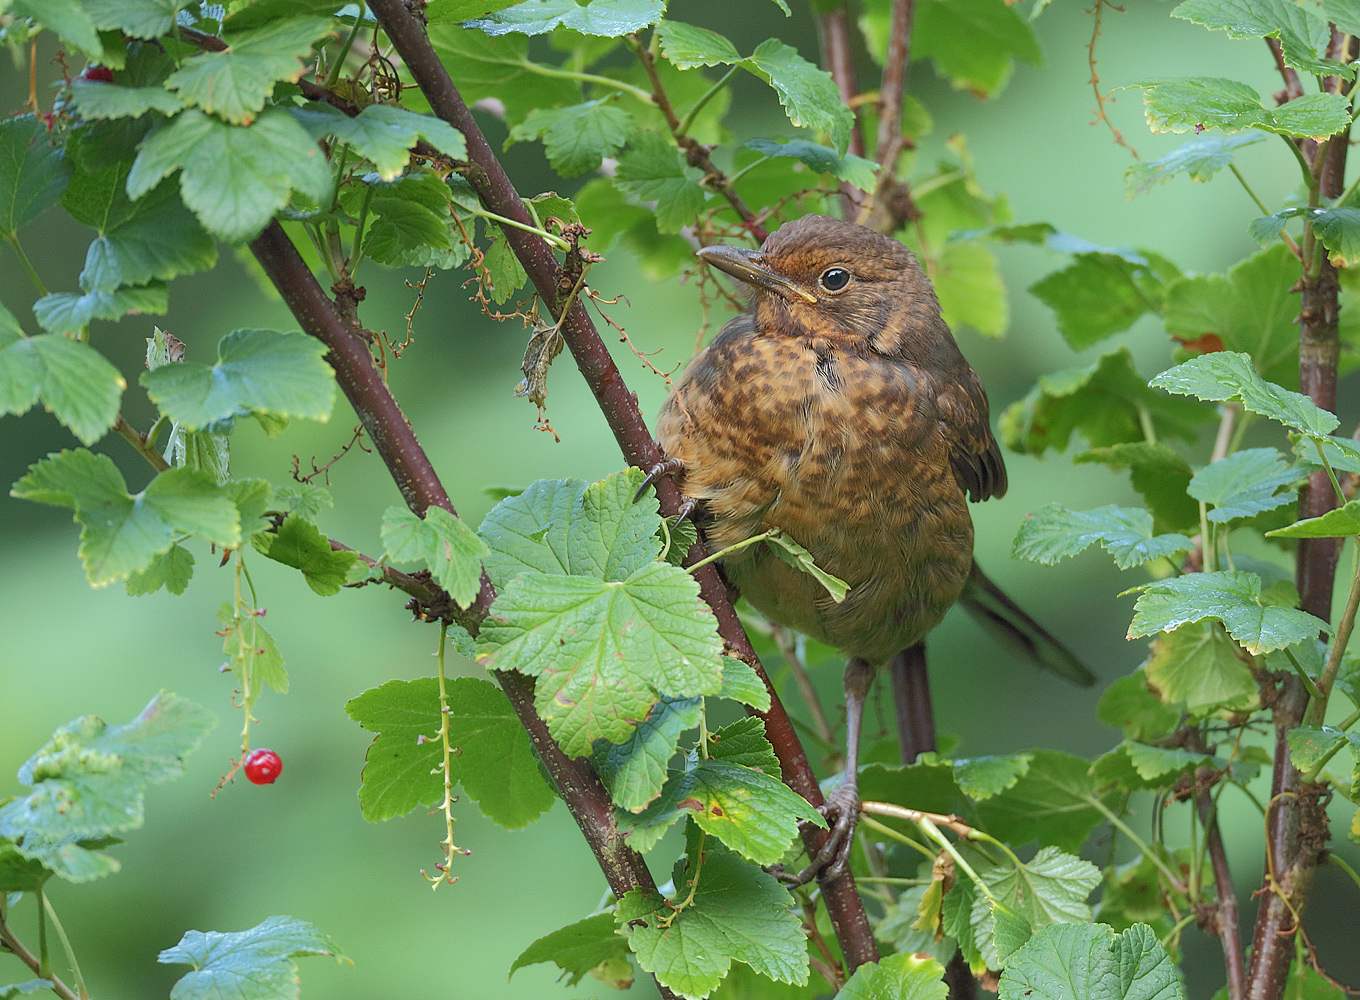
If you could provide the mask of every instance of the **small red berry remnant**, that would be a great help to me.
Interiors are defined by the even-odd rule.
[[[258,785],[265,784],[272,784],[280,775],[282,768],[282,763],[279,755],[270,749],[261,748],[251,752],[247,758],[243,767],[246,777],[250,782]]]
[[[99,82],[110,83],[114,81],[113,72],[108,66],[92,65],[85,68],[81,75],[81,79],[88,82]]]

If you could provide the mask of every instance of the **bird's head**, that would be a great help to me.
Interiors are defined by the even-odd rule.
[[[784,225],[757,250],[722,245],[706,246],[697,252],[702,260],[751,286],[758,328],[778,330],[796,336],[813,334],[888,355],[913,355],[919,348],[949,332],[940,317],[938,300],[931,284],[909,250],[899,242],[867,228],[823,215],[808,215]]]

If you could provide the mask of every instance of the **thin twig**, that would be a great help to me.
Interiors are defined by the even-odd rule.
[[[122,437],[158,472],[165,472],[171,467],[161,454],[149,445],[145,437],[133,428],[120,412],[112,429]]]
[[[0,943],[32,971],[35,976],[49,980],[53,984],[50,988],[56,995],[66,1000],[79,1000],[78,995],[52,972],[43,972],[41,961],[20,942],[4,920],[0,917]]]
[[[806,667],[803,663],[798,640],[792,631],[781,625],[772,623],[771,635],[785,657],[800,693],[812,716],[813,727],[820,739],[828,745],[835,746],[835,731],[830,724]]]
[[[1091,75],[1089,82],[1092,87],[1096,102],[1096,115],[1091,124],[1104,123],[1111,133],[1115,143],[1127,149],[1135,160],[1139,160],[1140,156],[1109,118],[1106,109],[1107,103],[1113,103],[1115,99],[1101,92],[1100,81],[1097,69],[1096,46],[1101,33],[1103,10],[1107,6],[1114,10],[1122,12],[1123,8],[1118,7],[1106,0],[1095,0],[1091,12],[1093,16],[1093,25],[1091,38],[1088,44],[1088,63]]]
[[[737,193],[725,173],[711,161],[709,148],[686,134],[660,79],[656,66],[655,53],[632,35],[633,46],[651,85],[653,98],[664,116],[674,139],[690,164],[704,171],[702,183],[721,194],[738,214],[757,243],[763,242],[768,234],[757,220],[755,214]]]

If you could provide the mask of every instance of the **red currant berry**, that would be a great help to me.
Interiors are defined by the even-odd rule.
[[[271,784],[279,777],[282,767],[281,759],[273,750],[261,748],[250,753],[245,762],[243,768],[247,779],[254,784]]]

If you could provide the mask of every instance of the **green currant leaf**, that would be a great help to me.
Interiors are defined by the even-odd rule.
[[[1033,757],[1026,752],[1002,756],[987,756],[969,759],[957,759],[953,761],[955,779],[961,791],[971,799],[978,801],[994,796],[1010,788],[1028,772]]]
[[[1153,685],[1163,701],[1171,705],[1184,705],[1186,711],[1197,716],[1225,707],[1240,709],[1254,707],[1258,696],[1258,686],[1250,671],[1237,654],[1236,647],[1219,626],[1208,621],[1185,625],[1155,638],[1144,670],[1147,682]]]
[[[500,589],[517,575],[526,571],[553,574],[572,572],[567,545],[567,529],[575,504],[583,496],[586,485],[581,479],[537,480],[523,491],[498,503],[482,522],[479,533],[490,549],[485,559],[485,567],[493,583]],[[640,503],[647,504],[650,495],[644,495]],[[651,497],[650,501],[655,509],[656,500]]]
[[[1077,554],[1093,544],[1099,543],[1112,555],[1120,569],[1126,569],[1162,558],[1170,558],[1193,547],[1193,541],[1181,534],[1153,535],[1153,518],[1146,510],[1109,505],[1085,512],[1073,511],[1059,504],[1047,504],[1022,522],[1012,547],[1012,556],[1051,565],[1060,560]]]
[[[1295,487],[1307,477],[1307,471],[1288,465],[1281,453],[1273,447],[1240,451],[1214,462],[1198,471],[1194,476],[1188,490],[1189,496],[1214,506],[1207,516],[1211,522],[1222,523],[1275,509],[1295,499]]]
[[[1041,50],[1030,26],[1009,6],[983,0],[922,0],[917,9],[912,35],[912,59],[932,59],[938,72],[956,88],[993,97],[1003,89],[1011,74],[1015,59],[1037,66],[1043,63]]]
[[[493,301],[499,304],[504,303],[524,285],[527,279],[527,274],[510,245],[502,229],[496,228],[491,235],[492,242],[485,255],[483,262],[487,272],[490,296]]]
[[[1256,573],[1232,572],[1194,573],[1145,585],[1135,607],[1135,615],[1128,631],[1128,638],[1173,631],[1185,624],[1211,619],[1222,621],[1230,635],[1254,654],[1269,652],[1312,638],[1320,631],[1329,631],[1328,623],[1295,608],[1269,605],[1262,600],[1262,580]]]
[[[1092,766],[1092,775],[1102,787],[1113,784],[1125,791],[1141,791],[1153,789],[1168,789],[1174,786],[1179,778],[1194,771],[1199,766],[1212,766],[1216,760],[1212,755],[1194,753],[1183,749],[1155,747],[1126,740],[1112,750],[1098,758]]]
[[[978,803],[978,811],[989,833],[1016,846],[1034,840],[1064,851],[1076,852],[1105,816],[1093,804],[1098,798],[1087,760],[1054,750],[1033,750],[1030,769],[1014,785],[997,795]]]
[[[177,115],[169,124],[152,131],[142,143],[127,181],[127,193],[134,201],[179,169],[182,198],[207,230],[228,242],[242,243],[256,236],[295,190],[319,204],[329,197],[332,180],[330,167],[318,146],[288,113],[280,109],[267,109],[248,126],[235,126],[209,116],[194,108]],[[277,168],[279,162],[288,162],[289,169],[281,173]]]
[[[1165,184],[1182,171],[1187,173],[1192,181],[1207,182],[1216,173],[1231,164],[1236,149],[1263,141],[1267,136],[1254,130],[1230,135],[1208,135],[1188,141],[1168,154],[1156,160],[1135,162],[1125,171],[1126,195],[1129,200],[1146,193],[1159,183]]]
[[[812,169],[847,182],[860,190],[871,191],[876,187],[878,166],[872,161],[849,153],[842,155],[829,147],[799,139],[786,142],[765,138],[752,138],[745,143],[746,147],[766,156],[796,159]]]
[[[422,138],[441,152],[455,160],[466,160],[466,143],[462,134],[440,119],[416,113],[394,105],[369,104],[357,116],[351,117],[327,105],[314,103],[305,108],[292,109],[291,113],[315,140],[331,134],[372,162],[381,180],[394,181],[409,165],[411,148]]]
[[[295,957],[315,955],[332,957],[341,962],[348,962],[336,943],[307,922],[284,916],[274,916],[245,931],[231,933],[187,931],[178,944],[160,952],[157,960],[163,964],[187,964],[195,969],[178,980],[171,989],[171,1000],[214,1000],[219,997],[235,997],[241,1000],[296,1000],[299,994],[299,979]]]
[[[792,124],[825,133],[838,153],[843,155],[848,147],[854,116],[842,103],[835,83],[829,73],[803,58],[796,50],[775,37],[761,43],[741,65],[764,80],[774,89]]]
[[[1193,22],[1214,30],[1222,30],[1233,39],[1270,38],[1279,40],[1283,64],[1311,76],[1338,75],[1347,80],[1354,79],[1355,69],[1321,56],[1331,40],[1331,31],[1326,21],[1307,8],[1282,0],[1186,0],[1172,11],[1172,16]]]
[[[1153,519],[1154,533],[1198,528],[1198,504],[1186,494],[1193,472],[1187,460],[1167,445],[1142,441],[1122,443],[1079,453],[1072,458],[1075,464],[1102,464],[1116,470],[1129,470],[1132,487],[1142,496]]]
[[[580,103],[582,96],[579,85],[557,77],[547,77],[531,71],[527,54],[528,40],[525,35],[514,33],[492,37],[479,30],[444,25],[430,27],[430,40],[445,65],[458,67],[458,88],[465,101],[471,103],[486,97],[495,97],[505,107],[505,123],[512,128],[534,109]]]
[[[255,547],[271,559],[300,570],[311,589],[322,597],[337,594],[346,581],[350,568],[358,558],[357,552],[332,550],[327,539],[312,522],[297,514],[290,514],[275,532],[262,532],[252,538]]]
[[[184,534],[197,535],[212,543],[231,549],[241,543],[237,508],[207,474],[174,468],[158,475],[140,494],[130,495],[120,472],[109,457],[79,449],[55,453],[33,466],[12,488],[11,496],[71,508],[82,529],[80,555],[91,583],[97,588],[145,568]]]
[[[140,285],[212,268],[218,257],[213,241],[179,199],[173,185],[165,182],[134,202],[127,197],[125,183],[130,164],[123,162],[92,172],[77,172],[62,198],[63,207],[79,221],[96,229],[99,235],[90,245],[79,283],[85,292],[111,292],[124,286]]]
[[[65,42],[77,49],[92,61],[106,65],[114,65],[110,57],[121,54],[121,46],[113,46],[106,52],[103,47],[96,27],[89,14],[78,0],[15,0],[9,7],[9,12],[16,17],[26,17],[51,30]]]
[[[258,614],[238,615],[229,602],[224,602],[217,612],[222,627],[219,632],[223,637],[223,651],[228,658],[227,665],[238,681],[241,701],[249,711],[258,700],[266,685],[280,694],[286,694],[290,685],[284,660],[273,637],[264,626]]]
[[[1177,972],[1154,932],[1146,925],[1140,923],[1117,935],[1102,925],[1061,924],[1038,930],[1030,941],[1012,956],[1000,982],[1000,1000],[1071,1000],[1075,997],[1108,1000],[1184,1000],[1185,993]]]
[[[1147,312],[1156,311],[1166,293],[1167,285],[1181,276],[1178,269],[1163,257],[1150,252],[1090,250],[1076,253],[1066,269],[1051,273],[1029,287],[1029,291],[1054,310],[1062,335],[1074,349],[1080,350],[1127,329]]]
[[[0,120],[0,238],[9,238],[21,227],[57,203],[70,180],[71,168],[63,153],[43,124],[31,114]],[[23,14],[17,5],[13,12]]]
[[[105,120],[123,118],[137,118],[153,110],[166,115],[173,115],[187,105],[181,97],[158,86],[124,86],[113,83],[75,79],[71,85],[71,105],[85,120]]]
[[[1228,133],[1257,128],[1288,136],[1321,139],[1340,131],[1350,123],[1349,102],[1338,94],[1309,94],[1278,107],[1264,108],[1259,93],[1245,84],[1222,78],[1179,78],[1136,81],[1125,86],[1145,89],[1144,104],[1148,125],[1153,132],[1181,133],[1217,127]]]
[[[1330,726],[1301,726],[1290,730],[1287,736],[1291,759],[1295,767],[1303,771],[1309,771],[1325,758],[1334,753],[1339,746],[1349,745],[1360,754],[1360,733],[1345,733]]]
[[[1247,258],[1230,269],[1227,275],[1195,275],[1172,281],[1166,290],[1162,316],[1169,334],[1184,343],[1194,343],[1212,334],[1227,350],[1251,354],[1255,369],[1266,379],[1292,389],[1298,385],[1298,294],[1295,288],[1299,275],[1299,261],[1281,244]]]
[[[899,953],[885,957],[877,963],[870,962],[860,965],[842,989],[836,994],[837,1000],[876,1000],[890,996],[895,1000],[945,1000],[948,994],[948,987],[944,981],[944,968],[934,959],[910,953]]]
[[[723,660],[723,685],[719,693],[719,697],[731,699],[750,706],[761,712],[768,711],[771,703],[770,692],[754,669],[741,660],[725,656]]]
[[[662,897],[634,890],[620,899],[614,918],[642,968],[656,976],[659,982],[688,997],[705,997],[718,986],[733,961],[744,963],[776,982],[802,984],[808,977],[807,941],[797,918],[792,913],[788,891],[771,876],[710,840],[705,843],[701,866],[697,872],[693,851],[688,860],[690,877],[699,879],[691,902],[678,911]],[[677,875],[677,887],[684,884]]]
[[[1340,423],[1335,416],[1319,408],[1307,397],[1263,380],[1254,369],[1250,357],[1244,354],[1226,351],[1197,357],[1155,376],[1149,384],[1169,391],[1215,401],[1238,400],[1247,409],[1313,436],[1326,436]]]
[[[78,841],[141,827],[143,823],[145,788],[180,776],[184,758],[216,723],[208,712],[186,700],[162,691],[129,723],[111,727],[94,715],[81,717],[59,728],[48,742],[19,769],[19,781],[33,790],[0,806],[0,836],[14,842],[19,855],[35,857],[56,874],[80,882],[113,871],[117,864],[89,853]]]
[[[755,745],[750,729],[739,730],[727,741],[721,729],[713,741],[711,757],[691,761],[688,770],[673,772],[656,800],[636,816],[620,816],[620,825],[634,849],[648,851],[674,822],[688,815],[703,829],[740,854],[761,865],[771,865],[781,860],[796,836],[800,819],[826,826],[819,813],[781,782],[777,760],[764,737],[762,724],[757,718],[759,745]]]
[[[23,414],[39,400],[85,444],[92,444],[103,436],[115,421],[125,383],[119,371],[97,351],[85,343],[54,334],[26,337],[16,329],[0,330],[0,414]]]
[[[950,326],[956,329],[961,325],[966,325],[989,337],[1000,337],[1009,325],[1009,308],[997,258],[991,250],[978,241],[961,239],[947,242],[937,257],[932,277],[938,293],[942,315]]]
[[[669,139],[650,131],[634,134],[629,150],[620,157],[613,183],[623,192],[645,202],[656,202],[655,215],[657,230],[663,233],[675,233],[693,222],[705,203],[705,192],[698,182],[701,176],[698,170],[687,165],[681,153]]]
[[[1267,532],[1267,537],[1302,538],[1335,537],[1348,537],[1360,534],[1360,500],[1353,500],[1321,516],[1302,520],[1286,527]]]
[[[488,551],[486,545],[461,519],[440,508],[432,507],[427,510],[425,518],[420,518],[406,508],[393,506],[384,513],[382,536],[388,558],[400,562],[421,562],[429,569],[436,583],[446,591],[459,607],[468,607],[476,597],[479,590],[483,559]]]
[[[366,754],[359,793],[362,814],[367,821],[376,822],[406,814],[419,807],[429,807],[440,801],[443,793],[442,766],[443,753],[440,738],[438,680],[430,676],[409,681],[393,680],[351,699],[345,706],[346,715],[375,736]]]
[[[559,967],[567,977],[566,984],[573,987],[589,972],[613,960],[626,959],[628,952],[626,939],[617,932],[614,916],[607,911],[579,921],[536,940],[516,958],[510,969],[511,976],[520,968],[535,964],[551,962]]]
[[[1249,234],[1263,246],[1278,238],[1285,223],[1290,218],[1301,217],[1312,223],[1313,230],[1319,240],[1331,253],[1331,261],[1340,268],[1360,258],[1360,208],[1316,208],[1296,207],[1283,210],[1271,215],[1254,220],[1249,227]]]
[[[668,773],[668,764],[676,752],[679,736],[685,730],[697,726],[702,712],[702,698],[676,698],[662,697],[627,740],[617,745],[602,740],[595,743],[594,764],[615,806],[631,812],[639,812],[660,795]]]
[[[82,5],[98,29],[105,30],[117,30],[135,38],[154,39],[171,31],[175,24],[176,14],[188,4],[179,0],[82,0]]]
[[[1041,376],[1029,394],[1003,411],[999,424],[1006,445],[1019,452],[1038,455],[1050,448],[1060,450],[1066,447],[1074,431],[1079,431],[1091,446],[1098,447],[1144,440],[1143,419],[1149,420],[1158,437],[1176,437],[1194,441],[1200,425],[1215,418],[1211,408],[1167,396],[1152,389],[1135,370],[1129,348],[1122,348],[1105,355],[1091,366]]]
[[[726,37],[709,29],[669,20],[663,20],[657,26],[662,53],[671,64],[681,69],[691,69],[703,66],[730,65],[740,62],[741,58],[739,51]]]
[[[177,92],[183,101],[225,118],[236,126],[250,124],[265,106],[278,81],[296,82],[305,71],[304,59],[310,55],[314,42],[331,32],[331,20],[318,18],[281,18],[269,24],[224,38],[228,46],[224,51],[199,53],[187,59],[166,81],[165,88]]]
[[[1164,689],[1159,684],[1154,692],[1144,667],[1140,667],[1130,675],[1115,680],[1102,696],[1097,708],[1097,718],[1106,725],[1123,730],[1125,738],[1146,741],[1150,741],[1169,734],[1177,728],[1181,713],[1166,701],[1189,701],[1187,697],[1168,697],[1165,701],[1157,694]],[[1173,639],[1182,629],[1156,640],[1159,644],[1165,639]],[[1197,631],[1208,626],[1186,626]]]
[[[472,18],[482,16],[517,4],[521,0],[429,0],[424,9],[424,15],[429,25],[466,22]]]
[[[80,295],[69,293],[52,293],[38,300],[34,305],[34,313],[40,325],[50,333],[81,337],[94,319],[114,321],[129,313],[164,314],[168,307],[168,293],[164,283],[154,282],[144,286],[119,289],[113,292],[95,291]]]
[[[572,177],[598,169],[604,157],[614,157],[625,144],[633,127],[632,120],[626,112],[602,99],[563,108],[536,109],[510,131],[510,139],[520,141],[543,140],[546,155],[554,170],[563,177]]]
[[[276,416],[328,420],[335,396],[334,373],[324,359],[325,345],[301,332],[283,333],[266,330],[236,330],[218,342],[218,362],[212,366],[186,361],[143,373],[141,383],[161,410],[186,429],[195,430],[210,428],[241,415],[257,412]]]
[[[537,677],[535,706],[566,753],[575,757],[589,752],[592,741],[599,738],[621,743],[645,717],[662,692],[676,697],[717,693],[721,686],[721,647],[713,618],[698,600],[698,585],[686,571],[654,561],[619,581],[602,581],[580,576],[526,574],[511,580],[499,594],[478,638],[478,662],[491,669],[515,669]]]
[[[359,215],[364,209],[364,195],[370,195],[366,207],[371,221],[364,240],[364,251],[378,263],[393,267],[410,266],[452,268],[467,260],[470,252],[451,211],[450,188],[434,171],[424,168],[415,168],[391,183],[378,182],[352,188],[349,197],[342,195],[342,203],[352,214]],[[470,238],[473,226],[469,219],[467,230]]]
[[[589,35],[616,37],[638,31],[657,22],[666,8],[664,0],[592,0],[586,5],[579,5],[573,0],[527,0],[513,6],[494,11],[484,18],[468,22],[468,28],[478,28],[492,36],[515,32],[531,35],[543,34],[564,27]]]
[[[168,592],[177,595],[183,594],[192,576],[194,560],[189,550],[175,543],[165,552],[155,557],[145,569],[129,574],[125,585],[129,596],[140,596],[153,593],[164,587]]]

